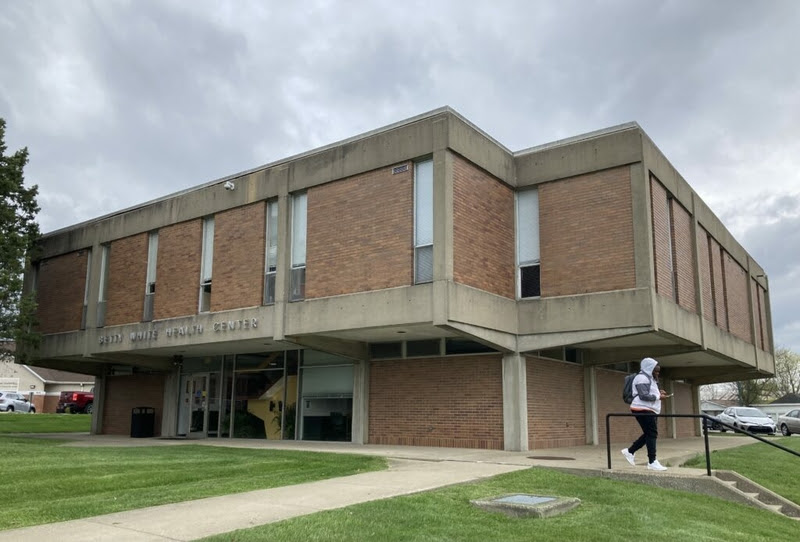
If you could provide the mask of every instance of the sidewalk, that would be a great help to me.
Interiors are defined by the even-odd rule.
[[[368,501],[388,498],[481,479],[535,466],[596,470],[607,470],[606,446],[589,446],[519,452],[463,449],[365,445],[329,442],[263,441],[234,439],[218,441],[213,439],[199,440],[132,439],[124,437],[82,435],[69,446],[139,446],[196,444],[230,447],[249,447],[377,455],[389,458],[389,469],[297,485],[183,502],[69,521],[0,532],[0,542],[57,538],[61,542],[85,542],[89,540],[112,540],[116,542],[187,541]],[[675,465],[704,451],[703,438],[687,439],[659,439],[659,460],[666,465]],[[656,476],[662,474],[644,470],[644,457],[636,467],[631,467],[619,453],[618,446],[612,446],[612,470],[630,473],[640,470]],[[733,437],[710,437],[712,450],[734,447],[749,443],[748,439]],[[704,469],[679,469],[687,474],[706,474]]]

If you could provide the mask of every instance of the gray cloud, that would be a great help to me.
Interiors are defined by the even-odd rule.
[[[685,178],[769,272],[776,337],[800,352],[800,317],[794,314],[798,240],[796,235],[800,156],[796,127],[800,122],[800,71],[792,69],[800,55],[800,2],[732,0],[642,2],[638,0],[458,1],[283,2],[200,0],[74,1],[32,0],[5,3],[0,13],[0,115],[8,121],[8,148],[29,147],[31,158],[25,178],[40,185],[41,225],[46,232],[360,133],[448,104],[513,151],[631,120],[638,121]]]

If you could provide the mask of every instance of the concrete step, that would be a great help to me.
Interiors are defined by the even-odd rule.
[[[792,502],[782,497],[739,474],[732,471],[713,471],[712,475],[733,491],[741,495],[752,503],[751,505],[772,511],[791,518],[800,520],[800,505]]]

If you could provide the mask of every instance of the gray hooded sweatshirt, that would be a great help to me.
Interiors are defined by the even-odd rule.
[[[633,381],[634,396],[633,401],[629,407],[633,410],[649,410],[657,414],[660,414],[661,406],[660,391],[656,380],[653,376],[653,370],[658,365],[657,361],[652,358],[644,358],[640,363],[640,371],[649,376],[637,374]]]

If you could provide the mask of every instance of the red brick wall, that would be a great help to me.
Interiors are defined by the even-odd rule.
[[[263,201],[232,209],[215,215],[212,293],[211,300],[211,311],[217,311],[262,305],[263,299],[263,289],[265,265],[265,237],[266,203]]]
[[[630,407],[622,401],[622,389],[626,373],[605,369],[598,368],[596,372],[596,380],[598,419],[598,434],[600,443],[606,444],[606,415],[610,413],[630,413]],[[633,417],[611,417],[611,441],[622,446],[627,446],[641,435],[641,428]],[[667,436],[666,420],[662,418],[658,422],[659,436]]]
[[[582,365],[543,359],[527,358],[528,426],[530,449],[578,446],[586,445],[585,403],[584,398],[584,371]]]
[[[544,297],[633,288],[635,283],[630,167],[620,167],[539,185],[541,276],[541,293]]]
[[[715,319],[714,292],[713,293],[711,265],[709,249],[708,234],[706,230],[699,226],[697,227],[697,241],[699,257],[698,265],[703,303],[703,316],[705,320],[714,323]]]
[[[409,164],[408,171],[393,175],[390,168],[384,168],[309,189],[307,195],[306,299],[388,288],[412,284],[413,277],[413,164]]]
[[[369,443],[378,444],[503,449],[502,369],[500,356],[472,356],[413,360],[373,361],[370,366]]]
[[[515,298],[514,193],[512,189],[460,156],[454,155],[453,179],[454,191],[454,281],[509,298]]]
[[[748,301],[748,284],[746,271],[726,252],[723,257],[723,265],[725,274],[726,294],[730,332],[741,339],[752,343],[751,336],[750,311]]]
[[[37,315],[39,322],[38,330],[42,333],[54,333],[79,330],[82,318],[89,250],[88,249],[69,253],[41,261],[39,267],[37,291],[37,298],[38,304]]]
[[[111,245],[107,281],[106,297],[107,301],[105,325],[110,326],[141,321],[143,316],[145,287],[147,268],[148,234],[145,233],[113,241]]]
[[[130,435],[132,415],[132,409],[138,407],[151,407],[155,409],[154,436],[161,436],[161,418],[163,411],[164,375],[154,374],[136,374],[128,376],[111,376],[106,379],[105,392],[105,399],[102,423],[102,434],[123,435]]]
[[[164,227],[159,230],[156,291],[154,303],[154,320],[196,314],[198,310],[202,245],[202,220],[198,219]]]
[[[673,226],[672,230],[674,251],[673,256],[674,265],[677,272],[677,283],[678,305],[692,312],[697,312],[696,291],[694,277],[694,252],[691,229],[691,214],[675,200],[670,200],[672,211]]]
[[[674,299],[672,256],[670,244],[670,222],[667,192],[656,178],[651,176],[651,202],[655,272],[656,292],[669,299]]]
[[[728,321],[725,290],[724,271],[722,265],[722,250],[719,244],[715,239],[710,238],[710,250],[712,262],[712,278],[714,286],[715,296],[715,300],[716,322],[717,326],[728,331]]]

